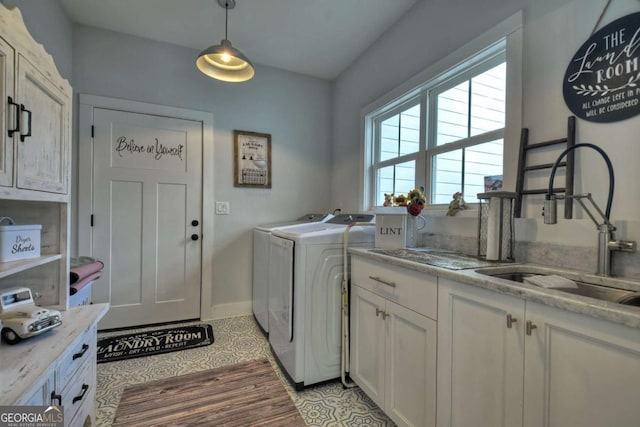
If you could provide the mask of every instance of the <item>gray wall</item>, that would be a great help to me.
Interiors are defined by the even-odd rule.
[[[78,101],[77,94],[83,93],[211,112],[214,119],[214,185],[204,182],[204,191],[213,194],[214,200],[230,202],[231,216],[214,216],[214,239],[203,243],[214,245],[213,283],[203,284],[212,288],[213,315],[250,313],[252,268],[252,229],[254,225],[298,217],[307,212],[324,212],[332,210],[329,204],[331,131],[331,84],[327,81],[258,65],[255,79],[241,84],[231,84],[210,79],[196,70],[195,61],[198,51],[84,26],[75,26],[69,21],[57,0],[5,1],[6,6],[18,6],[31,33],[52,55],[62,75],[69,79],[74,89],[74,106]],[[272,137],[272,190],[237,188],[233,187],[232,148],[232,133],[234,129],[270,133]],[[72,203],[77,210],[77,180],[78,114],[74,107]],[[72,254],[76,253],[77,213],[74,209],[72,213]]]
[[[522,125],[530,129],[532,141],[558,138],[565,134],[567,117],[572,114],[565,104],[562,95],[562,80],[569,61],[590,35],[605,5],[606,1],[578,0],[488,0],[480,2],[472,0],[434,0],[419,2],[397,23],[349,67],[334,83],[334,118],[332,164],[332,204],[348,209],[358,208],[358,200],[352,195],[359,193],[359,183],[362,179],[362,158],[361,113],[363,109],[427,68],[519,10],[523,10],[523,86]],[[603,148],[611,158],[616,174],[616,187],[611,218],[618,223],[618,237],[640,240],[640,199],[637,187],[640,176],[637,160],[640,156],[640,147],[637,136],[640,132],[640,115],[620,122],[601,124],[577,119],[577,142],[591,142]],[[580,208],[575,208],[577,220],[563,221],[557,226],[544,226],[539,219],[541,203],[528,203],[524,214],[530,219],[518,225],[517,240],[533,241],[595,247],[597,240],[595,227]],[[597,153],[583,150],[577,153],[575,192],[592,192],[595,200],[605,209],[608,185],[606,167]],[[427,211],[428,221],[426,231],[474,236],[477,230],[477,214],[471,210],[464,212],[468,218],[444,217],[442,211]],[[611,4],[600,26],[640,9],[637,0],[620,0]],[[504,141],[514,155],[505,157],[507,168],[515,169],[519,137]],[[475,195],[466,195],[467,202],[477,202]],[[515,182],[504,181],[508,188],[515,189]]]
[[[361,110],[368,105],[497,24],[526,6],[528,0],[486,0],[482,1],[468,0],[436,0],[432,1],[420,1],[398,22],[381,37],[344,72],[335,80],[334,101],[334,148],[332,158],[333,171],[332,188],[333,203],[351,209],[358,203],[358,199],[346,196],[358,193],[359,167],[362,162],[360,152],[361,137],[360,132]]]
[[[213,80],[199,73],[194,62],[199,51],[85,26],[74,26],[73,86],[76,92],[212,112],[214,119],[214,185],[204,182],[204,191],[213,193],[215,201],[230,201],[231,216],[214,216],[214,277],[212,285],[214,313],[220,314],[250,310],[252,269],[252,227],[257,224],[296,217],[310,211],[327,211],[329,207],[331,100],[330,84],[326,81],[258,65],[255,78],[246,83],[234,84]],[[233,187],[232,133],[234,129],[268,133],[272,135],[272,190],[237,188]]]
[[[62,7],[57,0],[53,1],[49,0],[5,0],[1,2],[8,7],[18,7],[22,13],[23,19],[32,36],[40,43],[43,44],[48,53],[52,55],[59,71],[63,77],[69,80],[72,78],[72,24]]]
[[[335,80],[329,82],[258,65],[256,79],[237,85],[210,80],[198,72],[193,64],[197,51],[87,27],[72,25],[56,0],[4,0],[5,4],[19,6],[34,37],[52,54],[63,76],[70,78],[76,93],[86,93],[212,112],[214,117],[215,187],[205,182],[205,190],[213,193],[215,200],[230,201],[232,216],[215,216],[214,273],[212,304],[228,307],[227,311],[248,310],[251,292],[251,233],[252,225],[294,217],[309,211],[327,211],[340,206],[345,210],[358,210],[361,137],[361,110],[366,106],[517,11],[524,10],[523,126],[530,127],[533,139],[555,138],[564,132],[569,111],[562,100],[561,81],[567,62],[591,31],[605,3],[586,0],[488,0],[481,2],[470,0],[422,0]],[[640,116],[620,122],[600,125],[578,120],[578,140],[600,144],[609,154],[616,169],[617,184],[612,217],[619,222],[620,237],[640,239],[640,198],[635,183],[640,180],[638,133],[640,129]],[[271,133],[273,138],[273,190],[234,189],[232,179],[232,129]],[[517,239],[589,246],[596,235],[587,219],[557,228],[541,226],[538,219],[517,227],[523,229]],[[606,184],[600,158],[579,153],[576,191],[591,191],[604,204]],[[476,214],[467,219],[430,220],[429,227],[474,235]],[[638,10],[637,0],[621,0],[612,3],[602,23]],[[77,186],[77,162],[74,158],[74,194]],[[536,205],[527,212],[530,219],[538,215]],[[74,153],[77,146],[77,130],[74,131]],[[585,217],[578,209],[577,217]]]

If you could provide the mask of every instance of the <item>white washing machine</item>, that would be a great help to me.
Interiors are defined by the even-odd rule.
[[[341,304],[343,269],[343,237],[347,225],[356,222],[374,222],[374,215],[342,214],[324,223],[301,225],[272,231],[271,238],[269,281],[269,340],[272,352],[297,390],[306,386],[340,377],[341,341]],[[375,226],[353,226],[348,233],[348,243],[350,247],[373,247],[375,239]]]
[[[254,227],[253,236],[253,271],[252,284],[253,288],[252,297],[252,308],[254,316],[262,330],[268,334],[269,330],[268,323],[268,303],[269,281],[269,256],[270,236],[273,229],[280,228],[284,228],[307,223],[324,222],[334,217],[330,214],[309,213],[301,217],[293,220],[260,225]]]

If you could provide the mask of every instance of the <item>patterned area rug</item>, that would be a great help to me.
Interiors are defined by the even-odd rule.
[[[124,389],[112,427],[133,426],[211,426],[218,425],[243,427],[256,425],[265,426],[305,426],[304,421],[271,365],[267,358],[150,382],[128,387]]]
[[[211,345],[214,341],[212,325],[206,324],[199,325],[183,326],[107,337],[99,339],[97,345],[97,363],[101,363],[166,353]]]

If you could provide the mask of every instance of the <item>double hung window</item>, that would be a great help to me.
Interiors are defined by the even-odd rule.
[[[370,156],[368,167],[368,193],[366,198],[372,205],[381,205],[385,194],[405,194],[412,189],[421,186],[425,187],[429,205],[448,204],[455,192],[462,192],[472,201],[476,194],[485,191],[485,182],[499,182],[503,173],[503,143],[505,126],[507,65],[505,51],[505,43],[501,42],[483,51],[447,72],[424,83],[421,87],[368,115],[366,123]]]

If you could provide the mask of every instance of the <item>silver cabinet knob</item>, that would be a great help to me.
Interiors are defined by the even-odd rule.
[[[511,314],[507,314],[506,318],[507,324],[507,328],[511,329],[513,327],[513,323],[517,322],[517,318],[513,317]]]

